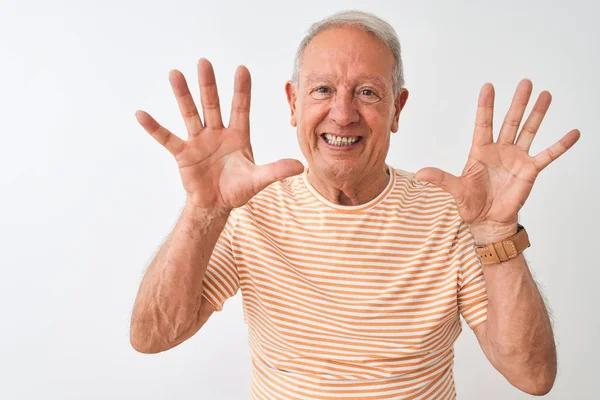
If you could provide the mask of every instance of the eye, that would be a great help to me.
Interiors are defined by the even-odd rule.
[[[319,86],[311,91],[311,96],[316,99],[325,99],[330,98],[333,94],[333,90],[330,88],[326,86]]]
[[[363,88],[358,91],[358,95],[360,99],[366,103],[374,103],[379,102],[380,98],[377,93],[373,90],[368,88]]]
[[[375,94],[376,93],[369,89],[365,89],[361,90],[361,95],[368,96],[374,96]]]

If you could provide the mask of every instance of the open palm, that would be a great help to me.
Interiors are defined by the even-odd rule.
[[[136,117],[145,130],[149,133],[175,157],[178,165],[183,185],[188,197],[187,202],[194,206],[206,210],[235,208],[241,206],[260,191],[273,182],[301,173],[304,168],[301,162],[297,160],[285,159],[262,166],[255,165],[250,141],[249,123],[251,83],[249,71],[244,67],[239,67],[236,71],[230,123],[228,127],[223,126],[218,93],[213,69],[208,60],[201,59],[198,64],[198,73],[203,114],[203,120],[201,119],[184,77],[178,70],[171,71],[169,78],[188,132],[188,139],[184,141],[159,124],[148,114],[142,111],[136,112]]]
[[[467,223],[472,224],[487,222],[499,224],[510,224],[516,222],[518,212],[528,198],[536,178],[542,170],[576,143],[581,133],[576,129],[569,132],[560,140],[535,156],[530,156],[529,151],[533,140],[550,105],[552,95],[545,91],[540,94],[530,115],[518,134],[518,130],[531,95],[532,85],[529,80],[522,80],[518,86],[496,142],[493,139],[493,127],[494,89],[491,84],[486,84],[481,88],[471,151],[461,176],[457,177],[449,173],[436,168],[423,168],[417,174],[417,179],[438,185],[451,194],[456,201],[461,218]]]

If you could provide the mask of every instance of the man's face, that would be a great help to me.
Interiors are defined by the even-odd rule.
[[[349,179],[361,175],[367,175],[379,168],[384,168],[387,152],[389,147],[390,131],[397,132],[399,115],[409,93],[404,89],[394,97],[392,78],[395,58],[389,48],[373,35],[355,28],[344,27],[328,29],[318,34],[305,49],[299,75],[298,89],[294,88],[291,82],[287,83],[286,90],[292,113],[292,125],[296,126],[300,147],[310,167],[338,179]]]

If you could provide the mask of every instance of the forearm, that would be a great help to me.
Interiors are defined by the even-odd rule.
[[[227,220],[228,212],[205,212],[186,205],[173,230],[150,264],[140,285],[132,313],[130,339],[133,347],[142,352],[158,352],[172,347],[188,334],[198,319],[202,298],[202,282],[211,254]]]
[[[487,321],[483,327],[484,351],[495,367],[514,385],[520,389],[532,394],[543,394],[551,389],[556,373],[556,352],[551,323],[542,297],[533,278],[523,255],[521,254],[514,259],[497,264],[484,266],[483,271],[487,289],[488,299]],[[484,238],[476,237],[476,244],[490,243],[500,239],[491,237]]]

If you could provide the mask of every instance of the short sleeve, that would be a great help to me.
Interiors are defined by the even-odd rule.
[[[216,244],[208,264],[203,281],[203,297],[211,303],[217,311],[221,311],[226,300],[236,294],[239,288],[239,276],[232,249],[232,242],[234,235],[236,222],[235,209],[229,216],[226,225],[219,238]]]
[[[453,249],[453,262],[458,264],[458,300],[458,305],[459,311],[471,329],[475,329],[479,325],[487,320],[487,307],[488,301],[485,282],[483,272],[483,268],[474,248],[474,241],[468,225],[463,222],[459,227]]]

